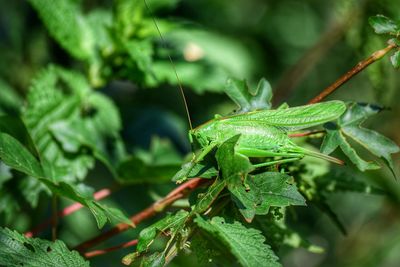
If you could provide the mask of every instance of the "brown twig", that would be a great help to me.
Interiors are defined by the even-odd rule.
[[[61,218],[69,215],[79,210],[83,207],[80,203],[73,203],[72,205],[68,206],[62,210],[57,213],[53,214],[53,216],[36,227],[30,231],[25,233],[26,238],[27,237],[32,237],[36,235],[42,231],[50,225],[54,225],[57,220],[56,218]],[[102,189],[96,192],[95,192],[93,196],[95,200],[100,200],[107,197],[108,196],[112,193],[111,189],[105,188],[107,189]]]
[[[287,135],[290,137],[303,137],[317,134],[324,133],[325,133],[325,130],[315,130],[313,131],[309,131],[297,133],[293,133]]]
[[[125,248],[137,245],[138,241],[138,239],[137,239],[124,243],[111,247],[104,249],[99,250],[95,250],[88,252],[84,253],[84,257],[89,258],[90,258],[102,255],[119,249],[124,248]]]
[[[194,178],[179,186],[175,189],[170,192],[167,196],[160,200],[154,203],[145,209],[134,215],[129,219],[136,225],[162,211],[166,207],[170,205],[178,199],[185,197],[189,192],[210,180],[198,178]],[[76,250],[82,253],[88,249],[116,235],[129,229],[131,227],[126,224],[120,223],[113,228],[81,244],[74,248]]]
[[[326,88],[318,95],[308,102],[308,104],[318,103],[332,93],[342,85],[345,83],[358,73],[367,67],[371,64],[379,60],[394,48],[398,46],[394,43],[390,43],[388,46],[383,49],[379,50],[375,52],[370,56],[364,60],[360,62],[350,70],[342,76],[332,84]]]

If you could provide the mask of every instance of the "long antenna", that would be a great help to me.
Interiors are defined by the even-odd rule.
[[[167,55],[169,59],[171,65],[175,74],[184,104],[189,124],[191,130],[193,129],[192,125],[188,106],[187,102],[182,85],[182,84],[179,77],[174,63],[170,54],[167,49]],[[151,16],[158,33],[164,47],[167,48],[166,45],[165,39],[164,39],[154,15],[148,5],[146,0],[143,0],[146,7]]]

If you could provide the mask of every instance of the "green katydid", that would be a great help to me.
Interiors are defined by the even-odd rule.
[[[172,67],[176,76],[180,91],[181,91],[190,127],[189,138],[193,149],[195,140],[200,146],[201,151],[198,155],[194,155],[191,161],[183,166],[181,170],[176,174],[173,180],[180,182],[184,181],[197,163],[201,162],[211,151],[233,136],[240,135],[235,152],[248,157],[270,157],[272,158],[279,157],[283,159],[268,161],[254,165],[255,168],[299,160],[306,155],[312,156],[340,164],[344,163],[340,160],[327,155],[302,148],[291,141],[287,132],[300,130],[325,123],[336,119],[346,111],[346,105],[341,101],[332,101],[321,103],[284,109],[268,110],[260,110],[234,115],[222,117],[220,116],[201,125],[192,129],[188,108],[181,83],[173,62],[170,56],[168,55]],[[152,17],[157,30],[162,41],[164,44],[164,39],[153,15]],[[149,12],[151,12],[146,0],[143,1]]]
[[[295,131],[319,125],[336,119],[346,111],[346,105],[341,101],[329,101],[315,104],[284,109],[254,111],[241,114],[215,118],[189,131],[189,137],[192,144],[196,141],[200,145],[201,151],[198,155],[194,155],[192,160],[188,163],[176,174],[174,179],[180,182],[186,179],[196,163],[202,161],[205,156],[225,141],[236,135],[240,135],[235,152],[248,157],[281,157],[282,159],[262,163],[254,165],[255,168],[299,160],[307,155],[327,160],[339,164],[344,163],[340,160],[324,154],[305,149],[295,144],[288,136],[288,132]]]

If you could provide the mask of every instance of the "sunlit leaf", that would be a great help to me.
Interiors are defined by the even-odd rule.
[[[400,28],[398,24],[389,18],[383,15],[377,15],[369,18],[369,22],[377,34],[391,34],[396,35],[396,32],[400,31]]]
[[[226,84],[225,93],[238,105],[239,109],[236,113],[243,113],[255,110],[264,109],[270,109],[271,107],[272,90],[270,85],[268,81],[263,78],[260,81],[257,87],[253,89],[250,89],[247,84],[246,81],[242,81],[233,79],[229,79]]]
[[[156,237],[157,233],[165,231],[169,229],[173,232],[179,229],[189,214],[188,212],[182,210],[173,215],[170,214],[165,217],[152,225],[142,230],[139,235],[139,241],[137,246],[137,250],[139,253],[147,250],[150,245]]]
[[[230,222],[221,217],[214,217],[210,220],[206,220],[199,216],[195,220],[199,227],[221,240],[243,266],[255,266],[253,267],[264,266],[268,267],[277,266],[281,266],[277,257],[267,244],[265,244],[265,237],[261,235],[260,231],[251,228],[247,228],[237,221]]]
[[[396,51],[390,58],[391,62],[393,66],[393,67],[398,68],[400,68],[400,50]]]
[[[361,125],[367,118],[379,112],[381,108],[377,106],[353,103],[350,103],[347,112],[338,120],[338,124],[330,123],[325,125],[327,132],[321,147],[321,151],[328,154],[334,151],[339,146],[342,150],[355,165],[362,171],[381,168],[380,166],[374,162],[369,162],[362,159],[351,145],[349,140],[355,141],[373,154],[383,159],[385,163],[390,169],[395,176],[391,155],[400,151],[399,147],[391,140],[375,131],[361,127]]]
[[[91,35],[92,33],[84,15],[81,11],[77,1],[62,0],[58,1],[34,0],[29,0],[33,7],[36,9],[47,28],[51,34],[61,45],[65,49],[73,56],[80,59],[85,59],[90,57],[93,51],[93,39]]]
[[[37,159],[20,143],[16,139],[5,133],[0,133],[0,159],[7,165],[13,168],[34,177],[44,178],[44,173],[42,167]]]
[[[232,194],[232,197],[234,201],[246,220],[251,221],[255,215],[262,215],[267,214],[271,206],[279,207],[283,207],[291,205],[305,205],[305,200],[301,194],[297,190],[296,186],[290,183],[290,176],[277,172],[267,172],[255,175],[249,175],[246,180],[245,183],[238,178],[235,183],[229,183],[228,188]]]
[[[69,250],[63,242],[59,240],[52,242],[37,238],[28,238],[21,234],[15,231],[12,231],[6,228],[0,228],[0,265],[14,267],[20,266],[39,267],[47,266],[72,267],[83,267],[89,266],[89,262],[80,256],[78,252]]]

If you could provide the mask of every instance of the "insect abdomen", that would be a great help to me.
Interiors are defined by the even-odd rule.
[[[220,122],[217,128],[217,132],[219,132],[218,138],[225,140],[235,135],[241,135],[237,145],[250,148],[267,149],[277,148],[283,146],[284,146],[290,143],[290,140],[285,132],[276,127],[272,126],[267,126],[258,124],[244,123],[246,122],[232,124],[223,122]]]

